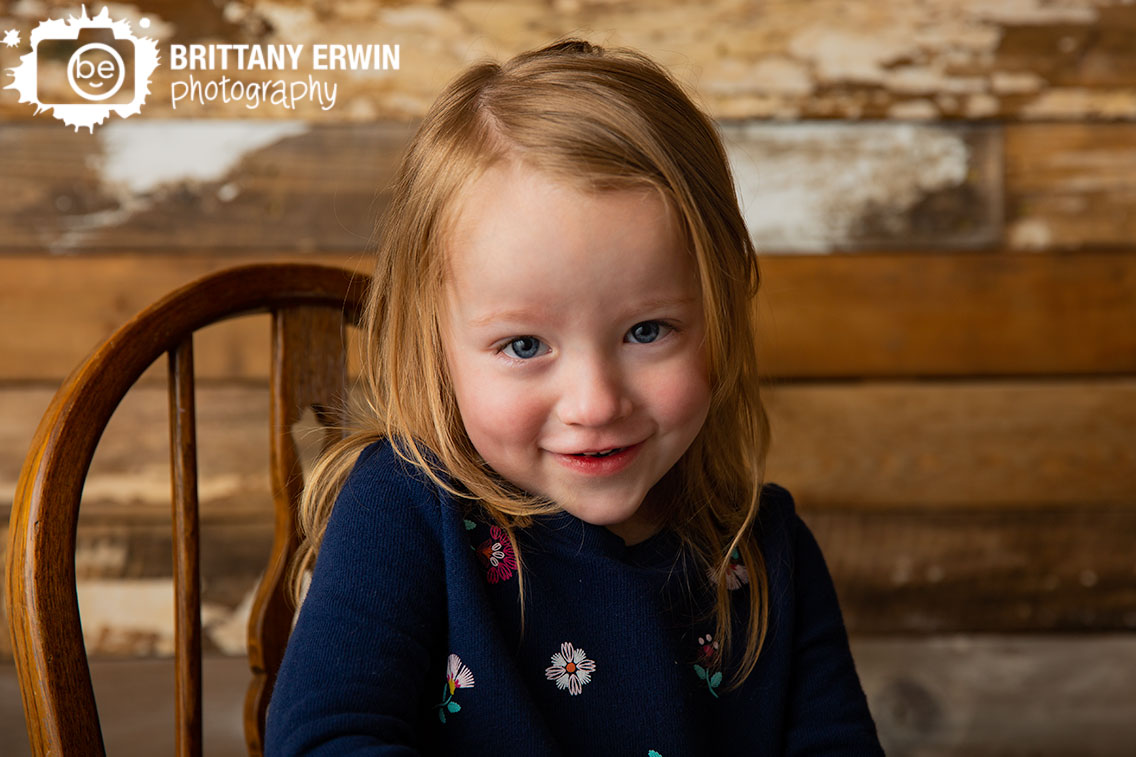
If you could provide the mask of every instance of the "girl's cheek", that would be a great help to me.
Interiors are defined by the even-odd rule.
[[[472,438],[492,439],[498,442],[520,441],[538,434],[544,422],[543,402],[538,392],[502,378],[499,373],[491,371],[480,371],[467,375],[459,393],[459,404],[463,419]]]
[[[709,381],[701,361],[697,358],[677,362],[660,371],[647,385],[651,387],[651,402],[659,415],[677,422],[694,422],[704,417],[710,401],[710,390]]]

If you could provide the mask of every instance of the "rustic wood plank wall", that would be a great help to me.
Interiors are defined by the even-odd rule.
[[[774,430],[769,476],[793,491],[835,575],[866,687],[889,754],[1128,754],[1136,738],[1129,703],[1136,648],[1136,269],[1136,6],[1119,0],[959,3],[955,0],[789,0],[633,3],[604,0],[301,3],[294,0],[115,4],[117,16],[147,20],[164,56],[141,115],[76,132],[0,89],[0,524],[6,523],[18,469],[39,416],[61,380],[100,339],[154,298],[203,273],[252,259],[316,259],[362,270],[387,181],[414,124],[446,80],[472,59],[509,55],[570,33],[640,48],[668,65],[722,124],[748,223],[764,257],[760,345]],[[91,470],[77,555],[85,629],[93,656],[165,656],[172,647],[165,397],[155,375],[132,392],[114,419]],[[213,652],[241,653],[250,587],[268,550],[266,319],[213,327],[198,344],[205,639]],[[400,69],[363,72],[225,72],[236,81],[322,79],[337,86],[335,107],[171,102],[171,85],[191,74],[165,66],[169,44],[399,44]],[[16,30],[19,44],[0,47],[0,69],[18,65],[38,21],[79,11],[65,3],[0,3],[0,31]]]

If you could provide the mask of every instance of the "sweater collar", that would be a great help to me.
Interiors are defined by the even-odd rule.
[[[651,567],[673,560],[679,540],[674,532],[665,528],[643,541],[630,546],[626,545],[622,538],[605,527],[588,523],[565,511],[533,517],[534,537],[541,540],[548,538],[577,552],[603,556],[641,567]]]

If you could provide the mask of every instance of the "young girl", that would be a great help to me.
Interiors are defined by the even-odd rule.
[[[399,169],[380,241],[367,318],[363,383],[367,430],[347,438],[318,465],[300,510],[307,541],[298,566],[315,569],[270,702],[268,754],[510,754],[515,755],[882,754],[853,664],[834,589],[818,548],[783,488],[761,483],[769,433],[759,396],[751,303],[758,284],[757,260],[737,205],[726,157],[713,125],[662,69],[636,53],[568,41],[499,64],[476,64],[448,87],[426,116]]]

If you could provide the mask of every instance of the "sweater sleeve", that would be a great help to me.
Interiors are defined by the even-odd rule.
[[[794,541],[795,563],[794,580],[796,614],[788,705],[785,755],[822,755],[883,755],[865,696],[856,672],[834,586],[820,549],[809,529],[796,513],[790,514],[790,534]]]
[[[365,449],[335,503],[316,562],[310,588],[289,641],[269,707],[266,732],[266,755],[321,755],[340,754],[417,755],[414,734],[436,630],[444,627],[444,569],[439,536],[441,503],[433,490],[410,474],[385,441]]]

